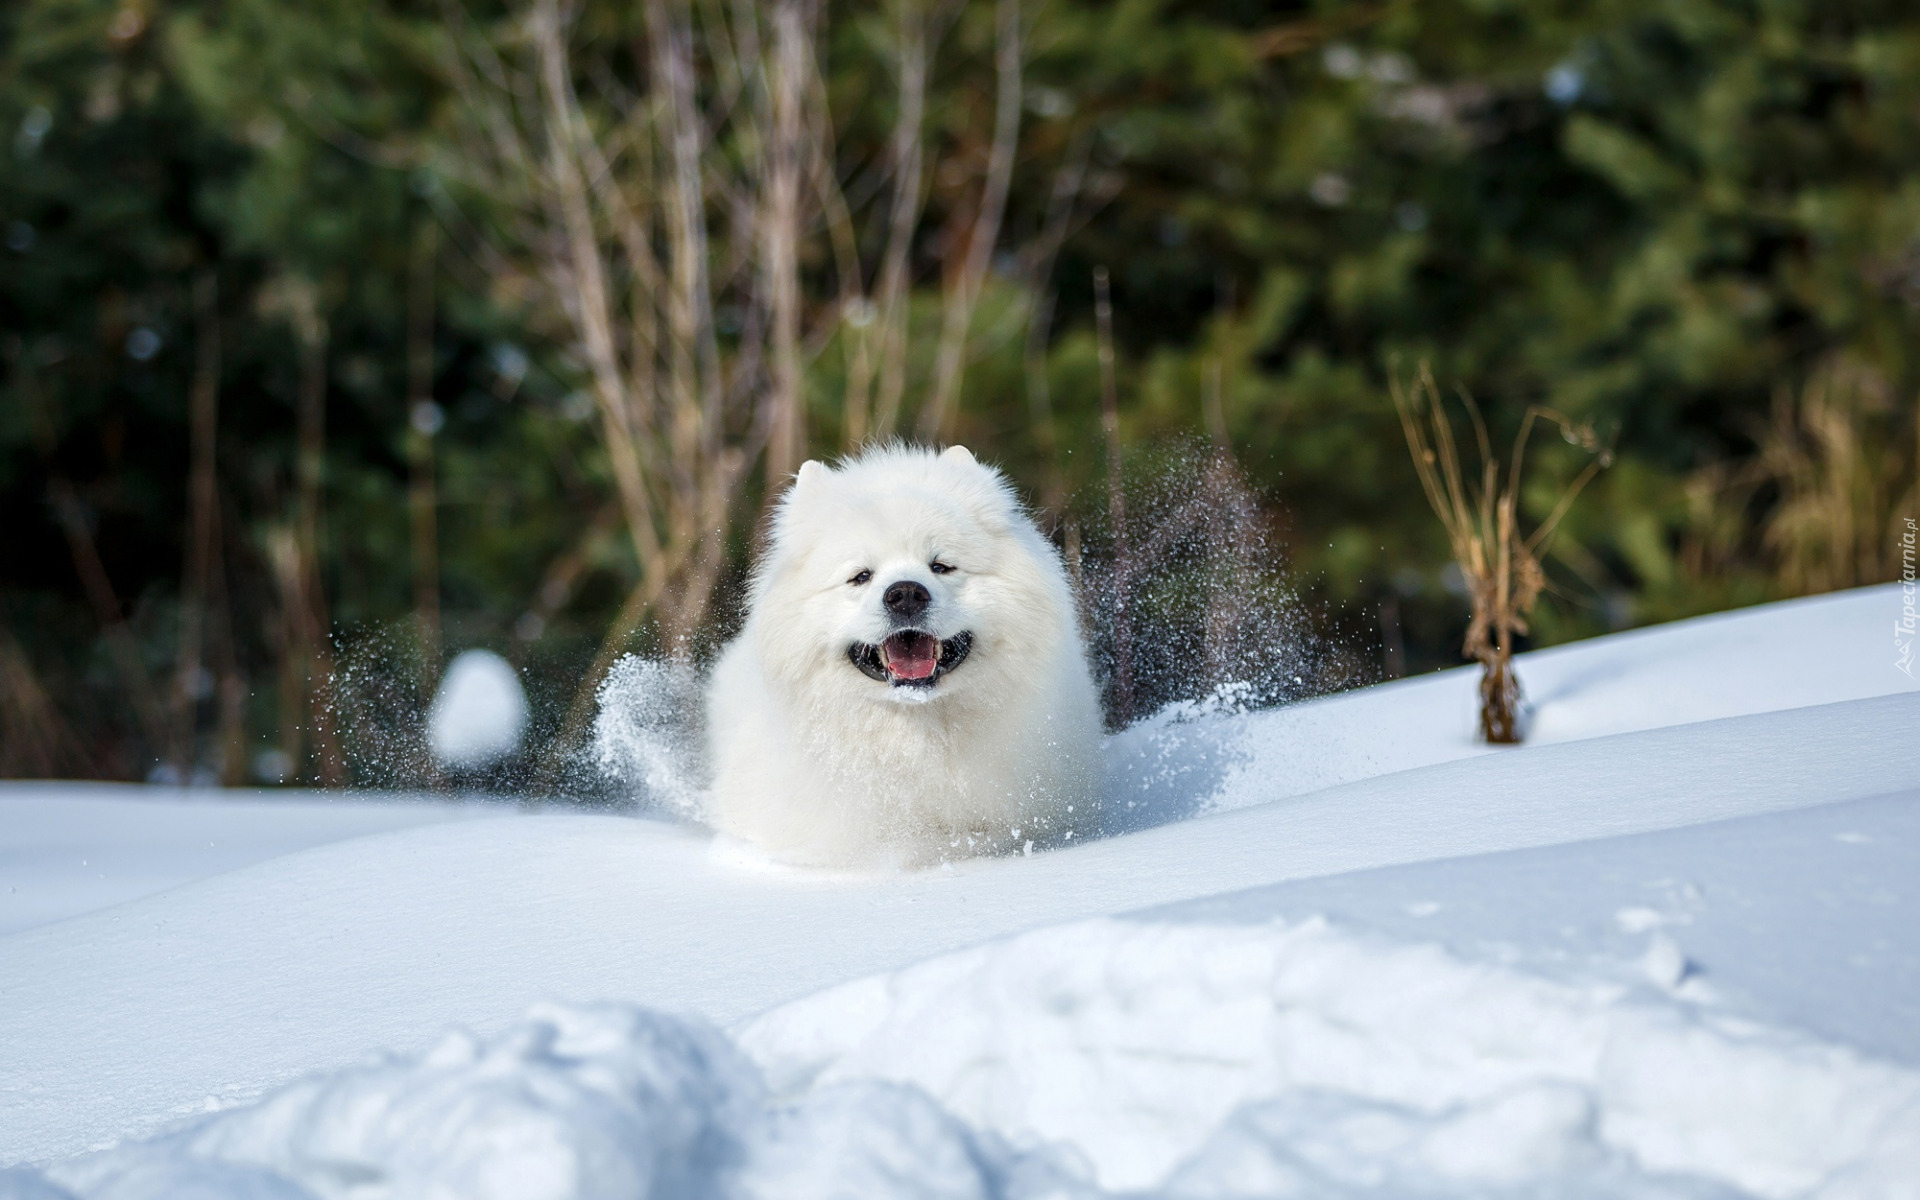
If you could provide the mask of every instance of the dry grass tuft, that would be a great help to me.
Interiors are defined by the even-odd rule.
[[[1778,385],[1768,414],[1752,425],[1753,455],[1707,463],[1685,479],[1687,527],[1680,549],[1682,567],[1689,577],[1729,586],[1747,578],[1757,584],[1752,599],[1815,594],[1902,578],[1906,520],[1920,514],[1920,400],[1903,399],[1879,369],[1842,355],[1818,365],[1798,387]]]
[[[1814,373],[1797,395],[1784,388],[1776,393],[1770,417],[1758,438],[1758,456],[1746,484],[1776,490],[1779,499],[1764,521],[1762,538],[1780,584],[1791,594],[1812,594],[1895,579],[1900,571],[1898,520],[1920,508],[1920,420],[1903,430],[1904,418],[1920,414],[1903,412],[1884,377],[1869,367],[1839,359]]]
[[[1485,742],[1511,745],[1523,740],[1520,719],[1521,689],[1511,664],[1515,636],[1528,633],[1528,618],[1546,582],[1540,559],[1544,546],[1580,491],[1611,459],[1592,429],[1542,406],[1529,407],[1515,439],[1503,478],[1484,420],[1472,397],[1463,389],[1458,393],[1473,427],[1480,461],[1477,480],[1467,476],[1442,395],[1425,363],[1410,388],[1393,381],[1392,394],[1412,456],[1429,503],[1447,531],[1451,551],[1468,587],[1473,609],[1462,652],[1482,664],[1480,728]],[[1562,490],[1548,518],[1523,537],[1520,527],[1519,501],[1526,448],[1538,420],[1557,424],[1565,438],[1594,456],[1581,473]]]

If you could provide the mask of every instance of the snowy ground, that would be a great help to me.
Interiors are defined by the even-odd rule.
[[[45,1170],[0,1178],[0,1195],[269,1196],[1094,1195],[1126,1190],[1175,1195],[1920,1196],[1920,691],[1891,665],[1899,589],[1882,587],[1625,634],[1526,656],[1520,674],[1537,708],[1529,747],[1493,753],[1471,741],[1473,676],[1457,671],[1264,714],[1172,713],[1116,741],[1112,836],[1066,851],[911,875],[832,876],[783,870],[660,821],[555,814],[491,816],[411,804],[385,826],[357,826],[359,804],[273,835],[274,817],[309,809],[276,800],[183,806],[175,847],[213,839],[226,858],[165,852],[145,884],[135,855],[118,894],[77,887],[56,860],[140,843],[130,815],[85,816],[85,797],[0,791],[0,864],[14,922],[76,914],[0,939],[0,1158]]]
[[[498,804],[428,802],[406,797],[333,797],[290,799],[283,792],[198,790],[120,785],[56,783],[0,785],[0,936],[114,905],[198,879],[318,845],[465,817],[499,814]]]

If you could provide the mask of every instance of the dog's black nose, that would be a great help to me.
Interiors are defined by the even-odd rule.
[[[916,581],[902,580],[887,586],[883,596],[883,603],[890,614],[900,620],[911,620],[923,613],[931,602],[931,596],[927,588]]]

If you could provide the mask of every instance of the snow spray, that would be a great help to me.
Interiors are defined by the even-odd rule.
[[[1189,442],[1174,442],[1128,464],[1123,477],[1127,537],[1118,537],[1105,502],[1077,505],[1089,514],[1081,524],[1067,524],[1068,561],[1079,585],[1086,635],[1110,728],[1116,731],[1177,706],[1214,713],[1267,707],[1351,685],[1345,659],[1315,633],[1312,622],[1290,583],[1271,518],[1228,453]]]
[[[698,819],[707,776],[701,752],[701,681],[694,665],[677,659],[660,660],[629,654],[616,662],[601,685],[588,755],[591,764],[640,807],[683,819]]]

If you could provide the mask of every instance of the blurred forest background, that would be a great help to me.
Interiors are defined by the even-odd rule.
[[[767,498],[799,463],[891,435],[964,443],[1008,469],[1070,551],[1112,535],[1109,462],[1123,459],[1138,554],[1234,565],[1203,618],[1232,632],[1227,596],[1277,588],[1318,646],[1307,691],[1455,664],[1468,610],[1388,395],[1421,364],[1477,397],[1500,444],[1539,403],[1597,430],[1614,454],[1557,531],[1533,644],[1896,576],[1900,519],[1920,513],[1920,9],[1906,0],[1392,0],[1372,3],[1127,0],[636,0],[13,0],[0,19],[0,774],[407,785],[434,781],[417,745],[421,709],[453,650],[491,646],[520,668],[535,699],[535,745],[575,741],[605,666],[624,650],[701,654],[738,619],[733,600]],[[1527,519],[1538,522],[1591,453],[1547,435],[1534,448]],[[1094,280],[1111,277],[1110,340]]]

